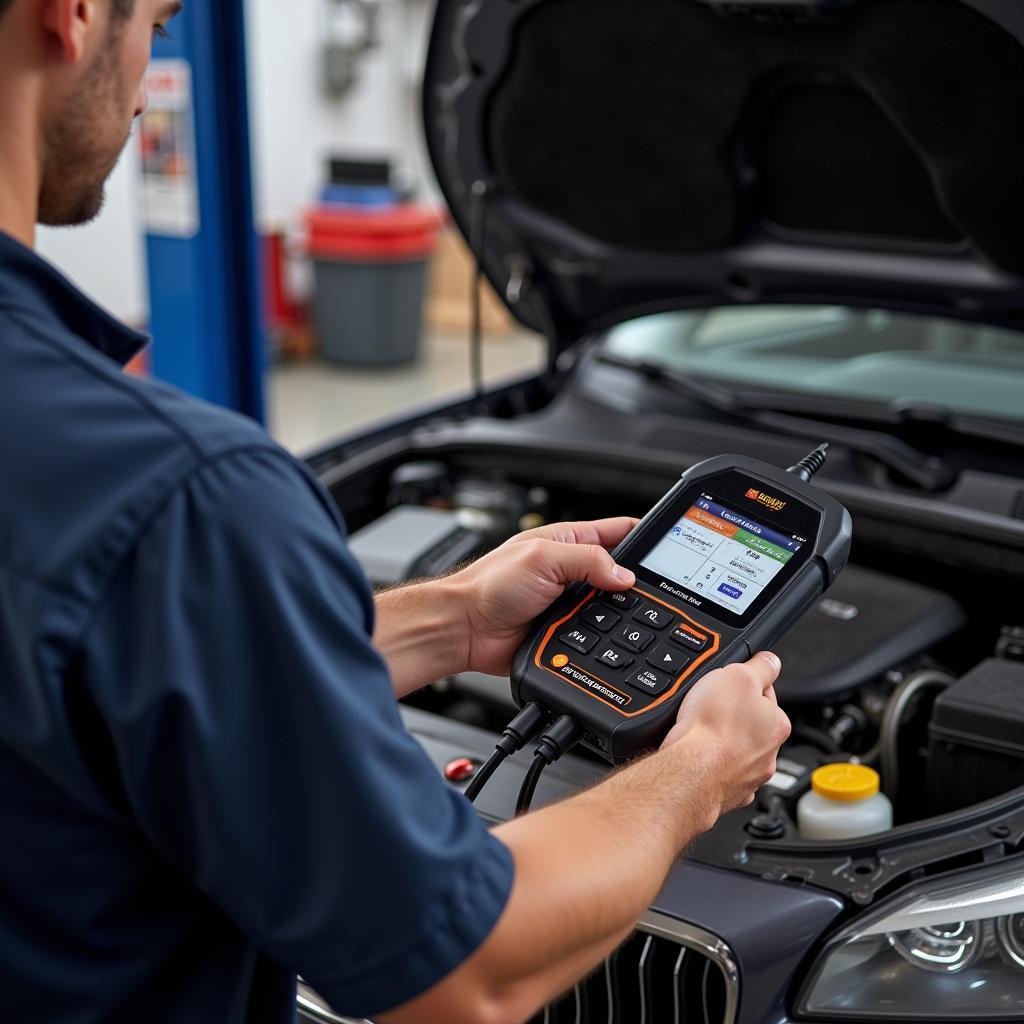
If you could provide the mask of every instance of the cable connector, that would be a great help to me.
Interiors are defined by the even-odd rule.
[[[823,443],[793,466],[789,467],[787,472],[793,474],[808,483],[825,464],[830,444]]]
[[[536,757],[543,757],[549,765],[555,762],[572,748],[582,736],[583,730],[576,721],[569,715],[562,715],[557,719],[546,729],[539,742],[535,752]]]
[[[582,727],[570,715],[562,715],[546,729],[537,746],[534,759],[523,780],[516,806],[516,816],[526,813],[529,809],[541,775],[545,769],[567,753],[581,739],[583,732]]]
[[[496,745],[497,749],[502,750],[508,756],[515,754],[534,738],[544,724],[548,717],[548,713],[538,704],[534,702],[528,702],[520,711],[504,730],[502,738]]]
[[[501,738],[495,745],[495,752],[477,771],[467,787],[464,794],[470,801],[474,801],[494,773],[506,758],[518,752],[534,737],[544,724],[549,714],[537,703],[531,702],[526,704],[506,727]]]

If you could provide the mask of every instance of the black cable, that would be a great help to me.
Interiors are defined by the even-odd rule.
[[[463,794],[470,802],[474,801],[499,766],[506,760],[509,755],[497,747],[487,761],[477,770]]]
[[[531,740],[542,727],[547,717],[545,710],[538,704],[531,702],[526,704],[504,730],[502,737],[496,744],[495,751],[490,757],[477,771],[465,791],[465,795],[470,801],[474,801],[494,773],[507,757],[517,752]]]
[[[538,743],[534,760],[524,778],[516,805],[516,816],[526,813],[531,805],[540,777],[546,767],[555,762],[573,747],[581,737],[583,730],[570,715],[562,715],[547,728]]]
[[[515,812],[516,817],[520,816],[528,811],[532,802],[541,775],[549,763],[543,755],[537,754],[534,759],[524,778],[517,801]]]
[[[826,462],[829,447],[829,443],[823,443],[793,466],[789,467],[787,472],[795,475],[805,482],[809,482]]]
[[[471,302],[471,334],[470,338],[472,387],[476,412],[481,415],[484,411],[484,392],[482,302],[483,265],[485,256],[486,222],[488,187],[484,181],[475,181],[472,188],[471,225],[471,247],[474,259]]]

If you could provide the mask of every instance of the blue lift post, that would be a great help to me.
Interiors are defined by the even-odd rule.
[[[204,399],[232,408],[263,423],[265,350],[257,239],[254,225],[243,0],[201,0],[188,4],[171,25],[171,38],[155,41],[154,61],[183,60],[190,66],[194,160],[189,170],[198,189],[198,216],[192,228],[179,231],[160,229],[147,209],[147,245],[152,335],[151,369],[156,377]]]

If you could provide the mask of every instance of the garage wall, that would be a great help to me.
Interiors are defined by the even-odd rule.
[[[140,205],[138,155],[134,141],[126,151],[108,185],[105,208],[98,219],[85,227],[60,229],[39,228],[37,246],[39,253],[55,264],[83,290],[121,319],[134,326],[143,327],[148,320],[148,287]]]
[[[433,0],[381,0],[381,45],[362,60],[358,84],[345,98],[333,101],[323,96],[319,75],[321,46],[325,36],[328,0],[246,0],[257,228],[264,231],[295,227],[324,182],[327,157],[334,151],[367,156],[390,156],[433,196],[437,195],[421,139],[420,81]],[[98,220],[80,230],[40,230],[39,249],[87,292],[127,322],[143,327],[148,319],[147,279],[140,207],[139,161],[134,145],[127,152],[109,186],[107,208]]]
[[[420,87],[428,24],[433,12],[433,0],[381,0],[381,46],[362,57],[358,82],[346,96],[334,101],[325,96],[320,85],[321,49],[327,33],[328,0],[248,0],[247,9],[257,202],[261,228],[295,224],[325,180],[327,158],[333,151],[368,157],[391,156],[419,183],[433,192],[432,177],[421,139]]]

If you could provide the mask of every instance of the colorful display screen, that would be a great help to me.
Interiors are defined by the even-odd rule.
[[[736,614],[743,614],[806,542],[806,538],[780,532],[720,504],[711,495],[703,494],[640,564],[645,568]]]

